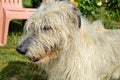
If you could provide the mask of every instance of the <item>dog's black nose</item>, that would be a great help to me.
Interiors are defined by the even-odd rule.
[[[23,46],[18,46],[16,49],[17,53],[18,51],[19,53],[24,55],[25,53],[26,55],[27,49]]]

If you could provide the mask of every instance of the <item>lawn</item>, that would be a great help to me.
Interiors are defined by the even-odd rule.
[[[39,68],[38,66],[32,63],[25,57],[21,55],[16,52],[16,48],[18,43],[18,41],[21,35],[22,31],[21,21],[13,21],[11,24],[8,38],[8,42],[6,46],[0,47],[0,80],[45,80],[44,77],[45,76],[40,73],[43,73]],[[14,27],[14,31],[13,29]]]

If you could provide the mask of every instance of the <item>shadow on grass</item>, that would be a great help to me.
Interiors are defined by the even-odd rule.
[[[41,71],[37,65],[33,65],[32,63],[22,62],[19,61],[15,62],[9,62],[7,66],[1,71],[0,72],[0,80],[46,80],[46,76],[44,71]]]

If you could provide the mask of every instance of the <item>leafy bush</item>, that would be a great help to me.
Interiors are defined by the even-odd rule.
[[[100,19],[105,23],[107,24],[104,24],[108,26],[114,25],[117,27],[120,27],[120,0],[76,0],[78,3],[79,4],[78,7],[80,10],[82,15],[86,16],[87,17],[91,19],[89,20],[93,20]],[[110,23],[106,23],[107,22],[111,22]],[[108,28],[110,27],[106,27]],[[108,24],[110,25],[107,25]]]
[[[33,7],[32,2],[31,0],[22,0],[23,2],[23,6],[27,8],[32,8]]]
[[[32,0],[33,8],[36,8],[41,5],[39,4],[43,1],[41,0]]]
[[[107,15],[108,19],[109,17],[114,19],[118,21],[120,21],[120,0],[111,0],[111,1],[107,3],[106,8],[107,12],[108,11]]]
[[[43,1],[41,0],[23,0],[23,6],[27,8],[38,8],[36,7],[40,6],[40,3]]]

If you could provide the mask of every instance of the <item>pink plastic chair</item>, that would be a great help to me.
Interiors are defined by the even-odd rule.
[[[22,0],[0,0],[0,46],[4,46],[7,42],[8,28],[9,30],[9,24],[12,19],[27,19],[35,10],[36,12],[36,9],[28,8],[23,8],[22,4]],[[44,2],[45,2],[45,0],[41,1]]]

